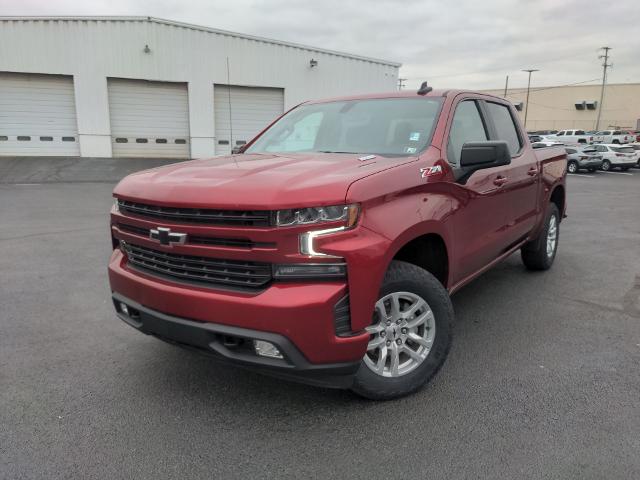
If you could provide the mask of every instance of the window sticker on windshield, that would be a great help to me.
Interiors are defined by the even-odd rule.
[[[419,141],[420,137],[420,132],[412,132],[409,137],[409,140],[412,141]]]
[[[404,152],[410,154],[416,153],[417,150],[416,147],[405,147]]]

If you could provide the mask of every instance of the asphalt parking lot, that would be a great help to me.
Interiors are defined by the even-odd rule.
[[[382,404],[363,400],[350,393],[293,384],[225,366],[142,335],[114,317],[105,270],[110,251],[108,219],[113,182],[0,184],[0,478],[369,478],[535,478],[628,479],[640,477],[640,169],[623,174],[619,172],[569,176],[568,217],[562,224],[558,257],[551,272],[527,273],[516,254],[452,297],[457,319],[451,355],[435,380],[417,395]]]

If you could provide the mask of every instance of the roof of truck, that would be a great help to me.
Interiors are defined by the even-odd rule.
[[[507,102],[509,101],[501,97],[476,91],[456,89],[435,89],[424,95],[419,95],[416,90],[408,90],[393,92],[384,92],[367,94],[344,96],[327,98],[309,101],[303,103],[314,104],[338,101],[360,100],[367,99],[398,98],[420,97],[427,98],[432,98],[454,96],[464,93],[476,94],[479,96],[495,98]]]

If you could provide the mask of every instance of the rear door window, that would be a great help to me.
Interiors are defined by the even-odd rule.
[[[509,147],[509,150],[512,156],[516,155],[521,150],[522,142],[515,123],[510,111],[509,107],[499,104],[491,102],[486,102],[487,110],[493,121],[496,131],[497,136],[496,140],[506,141]]]

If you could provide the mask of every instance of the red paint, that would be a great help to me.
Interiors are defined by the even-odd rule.
[[[446,156],[446,141],[455,107],[462,99],[477,98],[506,104],[503,99],[468,92],[434,91],[427,95],[445,97],[430,146],[419,155],[400,158],[377,157],[363,163],[355,154],[255,154],[196,160],[130,175],[115,187],[114,196],[122,199],[163,206],[219,209],[260,210],[356,203],[362,207],[359,223],[354,229],[319,238],[315,245],[319,251],[344,258],[348,266],[348,281],[274,283],[261,293],[240,293],[184,285],[137,273],[128,268],[121,252],[115,249],[109,265],[111,289],[147,307],[176,316],[278,333],[287,336],[312,363],[350,362],[363,357],[368,335],[341,338],[334,334],[333,305],[348,292],[350,296],[352,330],[359,332],[369,323],[384,273],[396,253],[410,240],[426,234],[440,235],[446,246],[449,266],[446,287],[452,293],[537,234],[542,224],[545,209],[555,188],[564,188],[567,161],[563,149],[532,150],[525,134],[523,151],[509,165],[476,171],[465,185],[456,184]],[[113,237],[176,253],[275,263],[310,261],[298,251],[298,235],[311,227],[251,228],[178,224],[124,215],[111,211]],[[147,228],[165,226],[191,235],[242,238],[274,244],[249,251],[232,247],[181,245],[169,249],[143,237],[120,231],[114,225],[120,221]],[[350,98],[378,98],[416,95],[412,92]],[[312,262],[333,261],[322,257]]]

